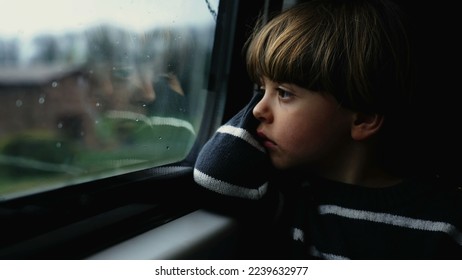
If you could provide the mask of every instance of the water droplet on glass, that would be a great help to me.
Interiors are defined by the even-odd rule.
[[[157,138],[160,140],[162,140],[162,137]]]
[[[94,105],[96,105],[96,107],[100,107],[102,105],[98,102]]]
[[[38,101],[39,104],[44,104],[45,102],[45,98],[44,97],[40,97]]]
[[[61,148],[61,142],[57,142],[56,145],[57,148]]]
[[[21,107],[23,104],[22,100],[18,99],[17,101],[16,99],[16,107]]]
[[[53,88],[56,88],[58,86],[58,82],[54,81],[53,81],[51,85],[52,85]]]
[[[166,149],[169,150],[171,148],[168,146],[166,146]]]
[[[57,126],[60,130],[63,126],[63,123],[60,122],[60,124],[59,122]]]

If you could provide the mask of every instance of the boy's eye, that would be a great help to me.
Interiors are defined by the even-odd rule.
[[[133,67],[114,67],[112,70],[112,76],[115,78],[122,79],[126,79],[130,77],[130,76],[134,74],[135,70]]]
[[[293,95],[292,93],[280,88],[278,88],[277,91],[278,91],[278,95],[279,97],[284,99],[292,97]]]

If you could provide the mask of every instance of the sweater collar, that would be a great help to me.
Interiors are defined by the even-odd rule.
[[[432,180],[421,180],[414,178],[408,178],[397,184],[388,187],[378,188],[373,188],[349,184],[330,180],[318,177],[311,177],[303,180],[301,185],[306,191],[308,196],[312,196],[316,200],[318,204],[336,204],[354,208],[361,208],[374,209],[378,211],[392,207],[401,207],[407,204],[411,204],[433,188]]]

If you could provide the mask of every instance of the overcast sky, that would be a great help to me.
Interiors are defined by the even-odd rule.
[[[47,32],[57,32],[72,31],[86,28],[90,25],[105,23],[113,24],[137,31],[141,31],[156,25],[172,24],[179,25],[185,23],[203,24],[214,20],[207,6],[207,0],[41,0],[37,1],[31,0],[0,0],[0,36],[27,37],[37,33]],[[208,0],[212,9],[218,10],[218,0]]]

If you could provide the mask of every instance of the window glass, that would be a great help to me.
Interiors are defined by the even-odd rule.
[[[0,200],[45,190],[179,161],[185,158],[195,141],[204,110],[218,7],[218,0],[79,0],[47,0],[39,1],[15,0],[0,9]]]

